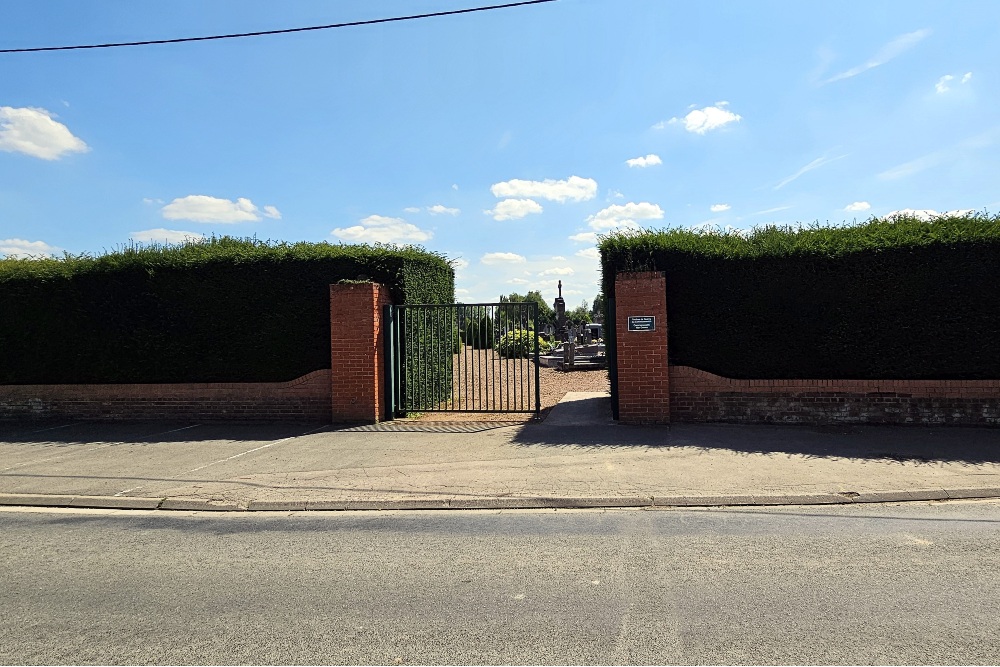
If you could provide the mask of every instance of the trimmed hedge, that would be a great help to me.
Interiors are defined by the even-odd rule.
[[[612,235],[601,240],[603,294],[614,296],[614,277],[618,272],[653,270],[666,272],[670,364],[690,366],[731,378],[932,379],[1000,379],[1000,216],[973,215],[922,221],[916,218],[874,219],[854,227],[767,227],[748,234],[699,233],[677,229]]]
[[[172,246],[131,246],[99,256],[67,256],[61,259],[0,259],[0,384],[228,382],[287,381],[330,365],[329,285],[344,280],[369,280],[387,285],[395,303],[453,303],[455,273],[445,257],[419,248],[318,243],[278,243],[223,237]]]

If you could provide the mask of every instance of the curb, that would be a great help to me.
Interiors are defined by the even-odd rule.
[[[456,499],[313,500],[299,499],[284,501],[252,501],[245,503],[230,501],[197,499],[37,494],[0,494],[0,506],[63,508],[233,512],[346,511],[415,510],[536,509],[648,508],[814,505],[852,504],[1000,498],[1000,487],[975,489],[894,490],[881,492],[780,495],[658,496],[589,497],[464,498]]]

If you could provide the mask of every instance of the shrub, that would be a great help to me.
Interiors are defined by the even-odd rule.
[[[455,274],[445,258],[420,248],[312,243],[279,243],[223,237],[171,246],[130,246],[98,256],[69,256],[59,259],[3,259],[0,267],[0,384],[221,382],[284,381],[330,366],[329,285],[345,280],[375,281],[387,285],[395,303],[453,303]],[[441,373],[450,373],[450,364]]]
[[[851,227],[768,227],[748,233],[701,233],[677,229],[611,235],[600,242],[603,293],[613,299],[617,272],[654,270],[665,272],[670,364],[691,366],[732,378],[801,378],[992,379],[1000,377],[1000,346],[995,344],[1000,316],[1000,216],[970,215],[943,217],[928,221],[910,217],[875,219]],[[608,348],[614,350],[614,330],[607,331]]]
[[[497,343],[496,347],[498,354],[502,357],[514,358],[521,357],[529,357],[534,355],[536,341],[541,349],[546,343],[532,331],[523,329],[512,330],[501,336]]]
[[[492,317],[484,316],[476,320],[474,320],[467,325],[465,343],[476,349],[488,349],[493,347],[495,338],[494,331],[494,323]]]

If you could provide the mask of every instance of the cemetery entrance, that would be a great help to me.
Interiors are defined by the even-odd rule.
[[[387,401],[390,415],[401,416],[416,412],[511,413],[540,413],[538,304],[533,302],[506,302],[482,304],[389,305],[384,307],[386,376]]]

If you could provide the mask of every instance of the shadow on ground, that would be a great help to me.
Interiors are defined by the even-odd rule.
[[[589,398],[577,402],[572,415],[565,413],[558,418],[521,426],[512,440],[513,444],[528,447],[593,448],[692,448],[705,451],[722,450],[746,454],[800,455],[809,458],[839,458],[861,460],[895,461],[901,463],[956,462],[970,464],[1000,463],[1000,428],[938,425],[834,425],[812,426],[788,424],[754,424],[688,423],[665,426],[634,426],[617,424],[611,419],[610,400],[606,398]]]

